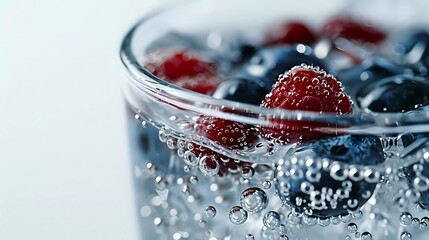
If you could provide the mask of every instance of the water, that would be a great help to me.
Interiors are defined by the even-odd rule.
[[[248,149],[234,161],[231,157],[238,152],[221,152],[228,156],[220,158],[216,155],[198,156],[193,149],[198,148],[201,140],[178,136],[164,128],[155,127],[130,108],[128,114],[134,175],[137,200],[138,216],[143,236],[158,239],[326,239],[423,239],[427,234],[429,219],[425,206],[417,203],[421,193],[428,190],[428,179],[423,175],[429,155],[425,144],[421,144],[410,153],[403,157],[404,145],[391,143],[383,145],[386,161],[382,164],[371,166],[350,165],[319,158],[304,152],[294,153],[296,146],[281,146],[271,143],[261,143],[258,148]],[[293,201],[295,206],[286,204],[281,195],[296,189],[309,195],[313,202],[312,208],[299,208],[305,204],[305,195],[296,195]],[[345,214],[327,217],[317,215],[317,209],[326,207],[333,208],[337,207],[346,209]],[[251,155],[262,154],[271,150],[273,162],[245,163],[242,159],[251,159]],[[321,188],[316,184],[327,176],[341,184],[336,188]],[[374,189],[359,192],[358,199],[350,197],[356,190],[356,182],[374,185]],[[406,180],[411,170],[415,176],[411,184]],[[231,163],[236,169],[221,169]],[[292,185],[300,179],[307,179],[296,186]],[[294,180],[283,182],[285,175]],[[365,203],[360,207],[360,199],[365,199]],[[380,141],[390,142],[384,137]],[[403,168],[415,162],[414,166]],[[397,163],[402,159],[402,164]]]

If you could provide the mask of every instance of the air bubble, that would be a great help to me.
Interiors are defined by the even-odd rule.
[[[161,190],[165,190],[168,186],[168,182],[166,178],[161,176],[157,176],[155,179],[155,184],[157,189],[163,191]]]
[[[235,207],[232,207],[229,213],[229,218],[232,223],[238,225],[242,224],[247,220],[248,216],[248,214],[242,207],[238,206],[233,206]]]
[[[328,218],[319,218],[318,220],[318,224],[323,227],[326,227],[330,225],[330,219]]]
[[[372,236],[371,233],[367,232],[363,232],[361,236],[361,239],[364,240],[372,240]]]
[[[356,224],[354,223],[349,223],[347,227],[348,232],[350,233],[354,233],[356,232],[358,228]]]
[[[400,237],[400,240],[412,240],[412,235],[408,232],[403,232]]]
[[[247,211],[252,214],[260,212],[266,208],[268,204],[268,198],[265,192],[259,188],[253,187],[254,188],[249,188],[243,191],[241,195],[240,202],[241,206]]]
[[[212,218],[216,216],[217,211],[215,207],[211,206],[207,206],[205,210],[204,211],[205,216],[209,218]]]
[[[187,165],[192,166],[197,166],[198,164],[198,159],[196,155],[191,151],[185,151],[184,156],[184,160]]]
[[[210,176],[214,176],[215,175],[219,172],[219,168],[220,168],[219,164],[216,160],[212,155],[208,156],[204,156],[200,159],[199,164],[199,168],[203,174]]]
[[[251,179],[253,176],[255,172],[255,171],[252,167],[248,166],[244,166],[241,170],[241,176],[245,179]]]
[[[159,140],[164,143],[168,140],[168,137],[164,130],[160,130],[158,134]]]
[[[262,184],[262,186],[263,188],[268,190],[269,189],[270,189],[272,184],[271,183],[270,181],[264,181]]]
[[[176,147],[175,139],[173,138],[168,138],[168,140],[166,142],[167,147],[170,149],[174,150]]]
[[[198,177],[194,175],[189,178],[190,183],[195,184],[199,181]]]
[[[245,240],[255,240],[255,238],[252,234],[248,234],[245,236]]]
[[[405,212],[400,215],[400,223],[405,226],[411,225],[412,221],[413,218],[411,214],[407,212]]]
[[[277,212],[273,211],[266,212],[263,218],[263,223],[268,229],[273,230],[277,229],[279,227],[280,223],[280,216]]]

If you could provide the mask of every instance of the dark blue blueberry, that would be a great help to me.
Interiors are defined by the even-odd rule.
[[[161,173],[166,174],[170,172],[169,166],[171,151],[165,144],[160,141],[158,136],[159,130],[150,124],[148,123],[145,128],[142,125],[142,120],[137,120],[134,118],[135,112],[131,108],[127,108],[128,129],[130,140],[131,157],[134,165],[139,166],[144,169],[148,163],[152,163],[156,164],[160,172]]]
[[[412,70],[405,68],[405,67],[395,63],[388,59],[381,57],[373,57],[364,61],[360,64],[356,65],[352,67],[338,72],[337,78],[344,86],[345,90],[354,101],[356,100],[356,94],[362,87],[384,78],[394,76],[400,74],[412,74]]]
[[[305,144],[300,147],[287,156],[288,163],[280,165],[276,168],[276,188],[283,203],[293,208],[299,212],[311,212],[313,216],[324,218],[335,216],[348,214],[349,210],[354,211],[360,208],[369,198],[372,194],[379,180],[379,176],[375,172],[371,178],[364,177],[362,168],[352,167],[348,165],[363,166],[371,166],[379,164],[384,161],[384,156],[382,146],[379,139],[374,136],[352,135],[343,135],[324,139],[314,142]],[[330,164],[328,167],[320,162],[325,159],[328,159]]]
[[[416,174],[414,170],[415,163],[403,169],[409,186],[410,188],[420,192],[420,197],[417,202],[418,203],[425,209],[429,210],[429,191],[428,189],[424,190],[426,188],[420,189],[421,190],[415,188],[414,182],[416,179]],[[421,173],[421,177],[418,178],[422,180],[425,178],[429,178],[429,162],[425,161],[421,164],[422,163],[416,163],[422,165],[423,169]]]
[[[424,30],[420,30],[412,33],[404,37],[404,38],[394,45],[394,51],[399,57],[400,62],[411,65],[418,75],[428,76],[429,62],[429,32]]]
[[[278,78],[280,74],[283,74],[295,66],[303,64],[318,66],[323,69],[327,70],[322,61],[313,54],[313,51],[310,47],[301,44],[286,47],[285,46],[261,48],[256,54],[236,70],[232,75],[235,76],[253,80],[258,82],[270,91],[272,86]]]
[[[361,109],[368,110],[375,112],[403,112],[415,109],[420,106],[424,106],[429,104],[429,81],[423,78],[420,78],[409,75],[400,75],[392,77],[386,78],[370,84],[361,89],[357,93],[357,104]]]
[[[218,85],[214,93],[212,94],[214,98],[231,100],[255,105],[259,105],[268,93],[269,91],[265,88],[259,85],[259,83],[240,78],[232,78],[234,79],[229,79],[222,82]]]

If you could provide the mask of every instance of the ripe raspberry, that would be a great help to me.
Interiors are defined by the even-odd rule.
[[[144,67],[156,76],[162,79],[179,86],[193,91],[205,94],[209,94],[214,91],[214,90],[220,81],[217,75],[217,68],[214,63],[204,59],[196,53],[194,52],[183,50],[177,51],[169,51],[148,55],[144,61]]]
[[[194,128],[197,133],[222,146],[231,150],[242,150],[253,146],[258,141],[258,130],[248,125],[237,122],[212,117],[202,116],[196,122]],[[212,159],[207,167],[214,168],[217,163],[219,166],[218,176],[222,176],[230,172],[235,172],[242,165],[247,163],[234,160],[219,153],[215,152],[210,149],[201,146],[197,146],[191,151],[201,160],[205,155]]]
[[[265,41],[267,45],[295,44],[305,44],[309,45],[315,42],[317,37],[315,35],[304,23],[297,21],[287,21],[289,22],[284,22],[279,25],[274,26],[273,28],[268,31],[267,37]]]
[[[256,141],[258,137],[258,133],[256,129],[248,125],[237,122],[211,117],[203,116],[198,119],[194,128],[196,132],[219,144],[224,147],[234,150],[235,149],[243,149],[247,147],[251,147]]]
[[[373,26],[348,18],[334,18],[326,23],[323,29],[323,34],[329,37],[333,38],[342,37],[350,40],[354,40],[359,42],[363,42],[378,43],[385,39],[386,34],[377,28]]]
[[[352,112],[352,107],[350,99],[344,92],[339,82],[331,75],[327,74],[324,70],[320,70],[316,67],[302,65],[294,67],[282,76],[281,75],[271,91],[262,102],[261,106],[268,108],[278,108],[292,110],[297,110],[310,111],[322,113],[328,113],[347,114]],[[261,128],[267,139],[277,139],[285,143],[313,140],[324,136],[328,134],[316,131],[315,128],[321,127],[330,125],[311,122],[297,121],[275,120],[273,126]]]

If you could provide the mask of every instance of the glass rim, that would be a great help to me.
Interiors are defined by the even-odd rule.
[[[297,110],[275,109],[271,109],[245,103],[223,99],[217,99],[209,95],[206,95],[182,88],[157,77],[140,65],[138,61],[138,57],[134,54],[131,47],[135,31],[154,17],[163,12],[174,8],[174,6],[159,9],[150,13],[135,23],[125,35],[120,45],[120,51],[119,53],[122,64],[128,78],[127,85],[134,91],[155,96],[165,102],[180,109],[190,110],[201,115],[210,116],[243,123],[264,126],[271,126],[273,120],[289,120],[317,122],[336,124],[343,124],[348,127],[341,132],[360,134],[390,134],[409,132],[429,132],[429,108],[423,110],[410,112],[374,112],[354,111],[350,114],[339,115],[334,113],[321,113]],[[337,127],[328,127],[327,131],[337,131]],[[227,109],[235,111],[224,111],[221,109]]]

